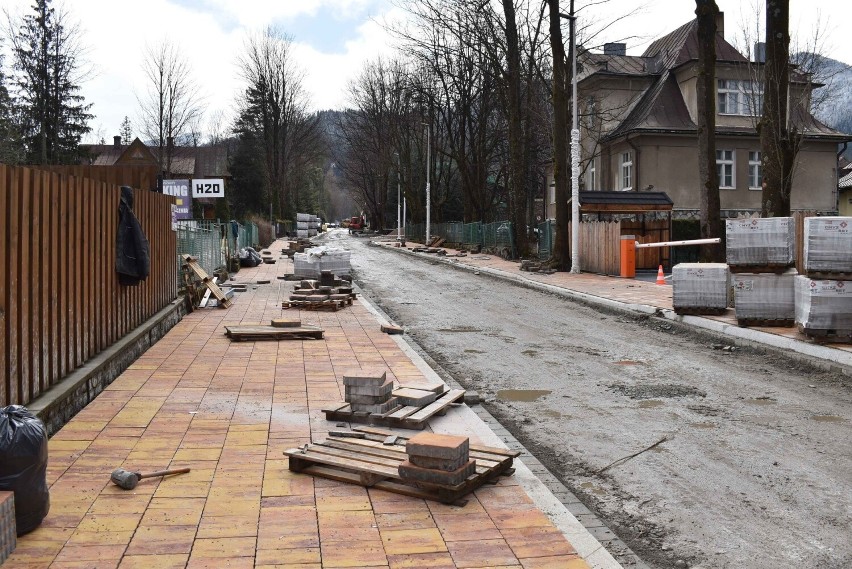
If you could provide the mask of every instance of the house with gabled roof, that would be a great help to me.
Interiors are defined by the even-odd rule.
[[[675,218],[697,218],[699,207],[699,186],[697,134],[697,78],[698,56],[697,20],[693,20],[652,43],[641,56],[627,56],[624,44],[607,44],[603,53],[588,53],[582,57],[578,86],[581,119],[582,161],[582,189],[588,191],[663,191],[673,199]],[[717,60],[716,141],[722,217],[760,210],[761,186],[761,151],[756,125],[762,109],[762,89],[759,78],[763,63],[751,61],[724,39],[724,15],[717,18],[716,56]],[[807,74],[791,68],[791,120],[804,135],[797,159],[792,192],[792,209],[835,213],[838,208],[838,182],[837,159],[838,145],[852,138],[821,123],[807,111],[811,90],[818,87]]]

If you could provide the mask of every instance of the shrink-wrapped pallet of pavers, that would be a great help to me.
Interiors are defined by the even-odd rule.
[[[812,279],[806,276],[796,276],[795,281],[795,317],[796,323],[801,331],[807,334],[815,336],[832,336],[847,338],[852,335],[852,281]]]
[[[296,216],[296,221],[299,222],[307,222],[311,221],[311,215],[306,213],[297,213]]]
[[[736,317],[740,325],[785,326],[792,326],[795,318],[795,278],[798,274],[795,269],[789,269],[782,274],[768,273],[741,273],[732,275],[731,279],[733,291]]]
[[[814,273],[841,274],[852,274],[852,217],[828,216],[826,217],[809,217],[804,219],[804,272],[808,274]]]
[[[681,314],[719,314],[725,311],[728,305],[730,282],[730,272],[727,264],[719,263],[681,263],[674,267],[672,273],[673,295],[673,306],[676,313]]]
[[[770,218],[726,219],[726,260],[734,273],[740,268],[748,269],[748,272],[758,272],[762,268],[768,269],[789,267],[795,264],[795,223],[792,217],[774,217]]]
[[[310,229],[310,222],[304,221],[306,222],[300,221],[296,221],[296,226],[297,230],[306,230]]]

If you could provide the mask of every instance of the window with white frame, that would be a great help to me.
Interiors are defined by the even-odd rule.
[[[725,115],[757,116],[762,113],[762,107],[763,95],[762,86],[759,82],[746,80],[733,80],[719,79],[717,83],[717,109],[719,114]]]
[[[621,188],[623,190],[630,190],[633,186],[633,162],[631,152],[625,152],[620,155]]]
[[[586,179],[587,183],[586,188],[587,191],[594,191],[596,187],[596,175],[595,162],[594,158],[589,161],[589,163],[586,174]]]
[[[720,189],[735,189],[735,171],[734,150],[716,150],[716,160]]]
[[[762,190],[762,157],[760,151],[751,151],[748,153],[749,161],[748,166],[749,188],[751,190]]]

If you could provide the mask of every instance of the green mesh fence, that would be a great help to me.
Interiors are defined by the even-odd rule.
[[[207,221],[182,221],[178,223],[177,236],[177,252],[176,261],[178,265],[178,286],[182,288],[183,280],[180,268],[182,263],[181,256],[187,254],[197,258],[202,268],[210,274],[216,269],[225,264],[225,257],[219,223]]]
[[[553,249],[555,224],[552,219],[537,225],[538,233],[538,255],[540,260],[545,260],[550,258]]]
[[[433,224],[429,235],[442,237],[449,243],[459,243],[467,245],[480,245],[484,247],[498,249],[508,249],[511,256],[515,257],[515,248],[512,233],[512,224],[508,221],[489,223],[478,222],[470,223],[454,222]],[[408,224],[405,228],[406,239],[421,243],[425,242],[425,224]]]

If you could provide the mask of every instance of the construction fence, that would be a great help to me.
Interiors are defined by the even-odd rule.
[[[469,223],[459,222],[437,223],[431,224],[430,235],[442,237],[446,243],[474,247],[479,246],[511,258],[515,258],[515,247],[512,230],[512,223],[508,221],[490,223],[478,222]],[[425,242],[426,224],[408,224],[405,228],[405,235],[407,239],[417,242]]]
[[[248,247],[260,248],[270,243],[260,243],[263,237],[262,233],[271,233],[271,226],[266,232],[253,222],[239,223],[235,221],[226,222],[207,220],[182,220],[178,222],[177,237],[177,252],[176,263],[181,264],[181,255],[188,254],[197,258],[202,268],[209,274],[219,268],[227,265],[227,260],[238,255],[241,248]],[[181,277],[178,273],[178,287],[182,286]],[[266,235],[263,241],[271,241],[271,235]]]

